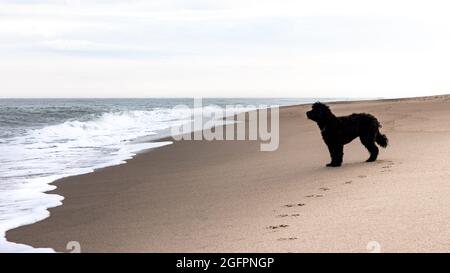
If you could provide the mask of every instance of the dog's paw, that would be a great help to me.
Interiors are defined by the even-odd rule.
[[[339,167],[342,165],[340,164],[334,163],[330,163],[325,166],[327,167]]]

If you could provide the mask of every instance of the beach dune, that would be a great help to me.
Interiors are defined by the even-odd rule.
[[[65,253],[67,242],[79,241],[82,252],[367,252],[371,251],[392,252],[450,252],[450,96],[431,97],[400,100],[368,101],[329,104],[336,115],[346,115],[355,112],[368,112],[374,114],[383,125],[382,131],[390,138],[390,146],[380,152],[379,161],[367,164],[368,153],[358,140],[345,147],[344,165],[340,168],[325,168],[329,156],[316,124],[306,119],[305,112],[309,109],[309,105],[285,107],[280,110],[280,148],[273,152],[261,152],[258,141],[182,141],[137,155],[126,164],[98,170],[92,173],[58,180],[56,193],[65,197],[64,205],[49,210],[52,216],[43,221],[9,231],[6,235],[8,240],[38,247],[50,247]]]

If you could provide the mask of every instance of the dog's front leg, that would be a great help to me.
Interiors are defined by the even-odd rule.
[[[328,144],[328,147],[331,158],[331,163],[330,163],[325,166],[330,167],[339,167],[342,165],[343,159],[343,145],[335,143],[331,143],[333,144]]]

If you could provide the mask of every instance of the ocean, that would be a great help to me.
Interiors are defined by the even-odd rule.
[[[63,196],[44,193],[56,187],[49,184],[60,178],[92,172],[99,168],[121,164],[141,151],[171,144],[171,142],[162,142],[157,139],[166,136],[171,127],[192,121],[192,111],[173,107],[181,105],[193,106],[193,99],[171,99],[156,98],[152,99],[0,99],[0,252],[51,252],[53,249],[38,249],[28,246],[6,241],[5,231],[24,225],[31,224],[50,216],[48,209],[62,204]],[[203,102],[203,108],[231,105],[241,106],[254,105],[258,107],[277,105],[283,106],[315,102],[318,99],[286,98],[273,98],[223,99],[205,98]],[[343,99],[322,99],[322,101],[334,101]]]

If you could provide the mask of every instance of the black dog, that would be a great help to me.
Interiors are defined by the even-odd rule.
[[[319,102],[312,105],[312,110],[307,112],[307,117],[317,123],[321,131],[323,139],[328,147],[332,161],[326,167],[337,167],[341,166],[343,159],[343,149],[344,145],[349,143],[358,137],[370,153],[370,157],[366,162],[371,162],[376,161],[379,153],[379,150],[375,143],[379,144],[381,147],[386,148],[388,144],[388,140],[386,136],[380,133],[379,129],[381,125],[375,117],[369,114],[362,113],[360,114],[353,114],[348,116],[336,117],[331,111],[328,106]]]

